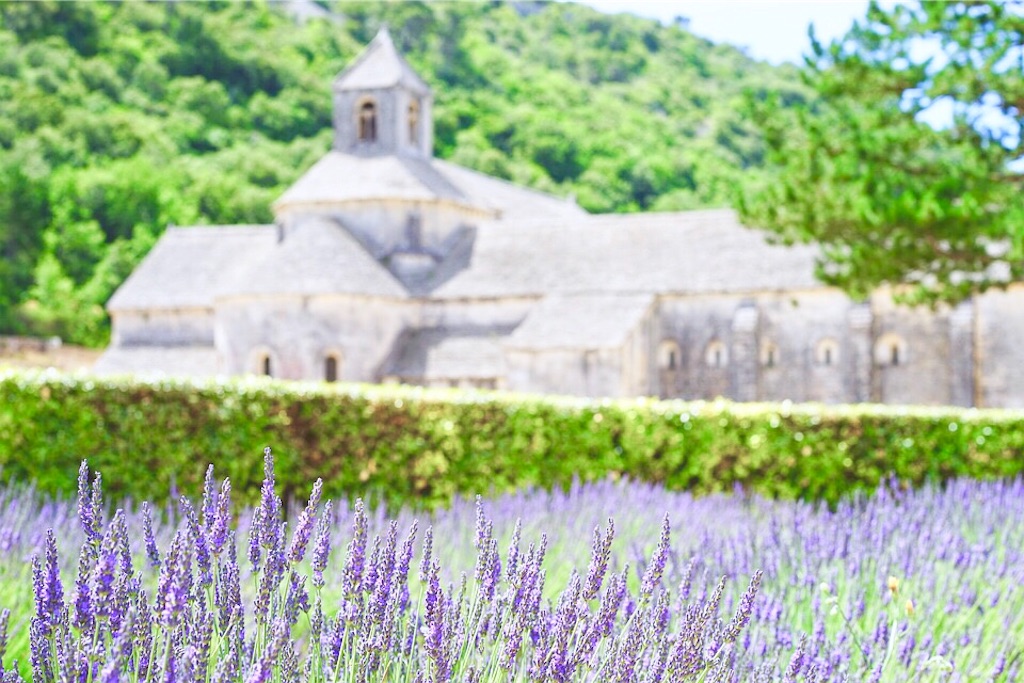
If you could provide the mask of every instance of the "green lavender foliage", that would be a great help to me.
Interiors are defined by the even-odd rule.
[[[308,482],[322,476],[328,496],[380,495],[386,504],[431,507],[447,504],[454,495],[512,491],[529,486],[566,488],[576,479],[588,481],[627,477],[703,494],[730,490],[737,484],[766,496],[836,501],[853,490],[872,490],[890,473],[909,484],[967,476],[985,478],[1018,475],[1024,467],[1024,416],[1021,412],[869,406],[838,407],[640,400],[594,401],[391,387],[281,382],[261,379],[200,383],[177,381],[144,382],[51,373],[0,373],[0,461],[4,476],[37,483],[43,491],[68,492],[67,474],[85,457],[102,471],[111,495],[163,500],[172,484],[185,491],[199,487],[204,472],[198,464],[214,459],[243,501],[258,495],[261,448],[268,443],[278,444],[278,483],[286,499],[301,499]]]

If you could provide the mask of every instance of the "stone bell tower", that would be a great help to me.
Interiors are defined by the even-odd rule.
[[[433,98],[430,88],[398,53],[387,28],[382,28],[358,59],[337,77],[333,85],[334,150],[360,156],[376,156],[395,155],[425,158],[432,157],[433,141],[432,108]]]

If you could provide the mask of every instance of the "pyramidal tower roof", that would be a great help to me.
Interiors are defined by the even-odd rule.
[[[387,28],[383,26],[368,46],[352,65],[339,74],[334,83],[334,90],[360,90],[383,89],[400,86],[424,96],[430,93],[430,88],[416,73],[398,52]]]

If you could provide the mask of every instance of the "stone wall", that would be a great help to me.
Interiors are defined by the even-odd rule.
[[[284,379],[324,379],[326,357],[334,355],[338,365],[338,380],[377,382],[380,368],[403,328],[418,325],[418,309],[405,303],[351,296],[327,295],[306,297],[283,296],[254,299],[240,297],[219,301],[217,311],[217,346],[223,355],[227,372],[231,374],[261,373],[260,360],[264,353],[271,357],[272,375]]]
[[[193,309],[154,309],[147,311],[116,311],[111,314],[112,320],[111,346],[212,346],[214,342],[214,313],[212,309],[203,308]]]
[[[977,352],[978,367],[977,376],[981,379],[980,402],[983,407],[1024,408],[1024,285],[1015,285],[1006,291],[992,291],[978,298],[977,337],[979,341]]]
[[[511,391],[569,395],[588,397],[618,397],[624,395],[622,382],[623,366],[623,349],[580,350],[576,349],[555,349],[531,351],[517,349],[509,351],[507,356],[509,372],[507,386]]]
[[[851,301],[839,292],[824,289],[810,292],[768,294],[757,297],[756,303],[761,313],[759,335],[761,350],[758,399],[771,401],[786,400],[837,403],[855,400],[858,366],[854,332],[850,324]],[[775,348],[774,358],[769,362],[767,348]]]
[[[649,348],[653,381],[648,393],[664,397],[710,399],[720,396],[742,401],[765,400],[816,401],[830,403],[872,401],[899,404],[948,405],[973,405],[975,398],[973,309],[969,303],[955,310],[906,307],[894,303],[888,292],[879,292],[867,304],[857,304],[837,290],[824,289],[811,291],[732,296],[665,297],[660,301],[655,335]],[[988,338],[1006,339],[995,331],[1001,323],[1024,335],[1024,288],[1015,295],[990,295],[985,306],[989,318],[985,357],[1007,358],[1007,363],[989,364],[992,386],[986,389],[988,400],[1005,406],[1015,391],[1024,394],[1024,358],[1016,361],[1009,345]],[[678,359],[671,369],[659,355],[659,346],[670,343],[678,347]]]
[[[948,310],[933,311],[925,307],[911,307],[895,304],[886,292],[878,292],[872,298],[872,330],[874,342],[874,372],[872,380],[872,401],[899,404],[941,405],[951,403],[950,352]]]

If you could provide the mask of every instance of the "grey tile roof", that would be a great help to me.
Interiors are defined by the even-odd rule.
[[[406,381],[416,381],[436,379],[484,379],[505,377],[506,372],[504,354],[501,343],[507,336],[509,329],[501,328],[482,330],[428,328],[405,331],[397,340],[391,358],[383,365],[382,377],[397,377]]]
[[[400,298],[408,297],[405,288],[342,227],[332,220],[309,219],[287,227],[283,240],[278,240],[278,226],[248,226],[169,228],[142,262],[114,294],[107,305],[108,310],[187,308],[211,308],[218,297],[251,294],[284,294],[307,295],[334,293]]]
[[[128,374],[143,377],[177,376],[210,377],[221,374],[217,352],[213,347],[198,346],[194,347],[161,347],[157,346],[121,347],[110,346],[95,363],[93,371],[101,375]]]
[[[368,46],[352,64],[338,75],[333,86],[335,90],[363,90],[388,88],[400,85],[422,95],[430,94],[430,88],[415,72],[401,56],[396,49],[387,28],[382,28]]]
[[[395,298],[407,298],[407,291],[387,269],[371,256],[355,238],[339,224],[329,219],[307,219],[286,227],[281,241],[276,239],[253,257],[238,264],[231,275],[226,277],[217,296],[279,294],[308,295],[340,293]]]
[[[429,161],[395,155],[360,157],[332,150],[318,161],[276,200],[274,207],[276,211],[288,206],[388,199],[423,201],[442,199],[469,204],[469,199],[432,167]]]
[[[278,211],[299,206],[308,208],[348,202],[374,200],[425,201],[446,200],[507,220],[535,220],[539,218],[571,219],[586,216],[586,212],[572,202],[526,188],[441,160],[406,157],[395,155],[372,157],[355,156],[332,150],[318,161],[276,200],[273,210]]]
[[[221,288],[226,275],[239,264],[262,254],[275,240],[275,226],[175,227],[168,228],[140,264],[108,301],[107,308],[112,311],[133,309],[211,307],[215,296]]]
[[[742,226],[730,209],[672,213],[586,216],[570,221],[546,219],[511,225],[496,221],[480,225],[469,266],[433,292],[435,298],[477,298],[555,294],[622,293],[735,293],[823,287],[814,277],[816,247],[801,245],[789,247],[769,244],[764,233]]]
[[[534,190],[442,160],[434,159],[431,164],[476,205],[488,207],[499,212],[501,218],[507,221],[521,221],[543,219],[571,220],[586,217],[588,213],[572,201]]]
[[[583,295],[561,296],[556,295],[544,299],[530,311],[525,319],[507,340],[506,347],[513,349],[587,349],[616,348],[624,343],[628,335],[652,309],[654,295]]]

